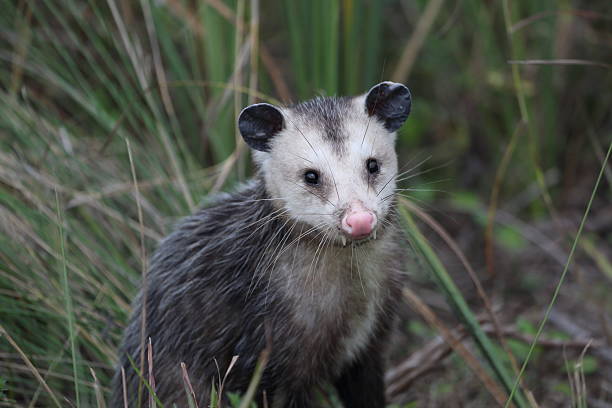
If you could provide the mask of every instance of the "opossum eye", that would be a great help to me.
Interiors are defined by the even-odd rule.
[[[380,168],[377,160],[372,158],[371,158],[366,161],[366,167],[369,173],[371,174],[375,174],[379,172],[380,170]]]
[[[313,170],[307,170],[304,174],[304,179],[307,184],[316,185],[319,183],[319,173]]]

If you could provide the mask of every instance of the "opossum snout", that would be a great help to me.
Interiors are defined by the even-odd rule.
[[[370,235],[374,229],[377,223],[377,217],[373,212],[367,209],[359,202],[353,202],[345,212],[342,218],[341,225],[342,231],[348,236],[353,239],[359,239],[364,238]]]

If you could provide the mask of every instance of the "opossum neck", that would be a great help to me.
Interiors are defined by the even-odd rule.
[[[293,251],[288,251],[274,272],[277,282],[281,286],[286,297],[293,303],[298,320],[307,325],[320,323],[320,319],[345,319],[350,315],[365,313],[378,302],[380,291],[387,278],[386,274],[388,269],[384,267],[386,257],[390,256],[390,247],[392,237],[388,235],[384,238],[358,247],[319,246],[311,243],[296,247]]]

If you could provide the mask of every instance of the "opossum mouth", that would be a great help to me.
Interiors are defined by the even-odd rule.
[[[368,237],[363,239],[349,241],[348,245],[352,246],[353,247],[359,247],[364,245],[370,242],[375,240],[375,238],[371,236]]]
[[[348,238],[344,235],[340,235],[340,246],[345,247],[349,246],[352,247],[356,247],[364,245],[368,243],[377,239],[377,228],[371,234],[366,237],[358,239],[352,239]]]

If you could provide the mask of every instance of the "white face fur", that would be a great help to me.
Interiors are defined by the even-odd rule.
[[[273,108],[283,119],[282,129],[266,140],[265,148],[254,152],[254,157],[265,179],[266,188],[276,206],[285,209],[289,217],[323,233],[325,237],[338,244],[345,244],[346,236],[341,229],[342,217],[349,211],[356,207],[375,215],[376,224],[370,236],[376,237],[377,230],[384,228],[396,186],[395,180],[398,170],[395,145],[398,109],[402,109],[398,115],[404,115],[399,124],[403,123],[410,109],[409,91],[401,84],[381,83],[385,91],[391,90],[389,99],[396,98],[392,93],[401,87],[403,99],[386,101],[367,99],[371,93],[352,98],[320,98],[300,104],[292,108]],[[387,111],[369,114],[376,106]],[[390,110],[392,125],[385,121]],[[241,130],[246,141],[252,146],[244,131],[241,124]]]

